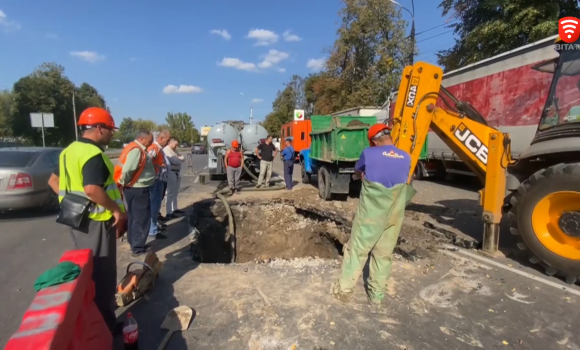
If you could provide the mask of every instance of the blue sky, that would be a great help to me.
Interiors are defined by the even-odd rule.
[[[0,89],[10,88],[14,82],[44,62],[55,62],[64,66],[66,75],[77,85],[87,82],[96,87],[105,98],[118,122],[124,117],[151,119],[161,124],[168,111],[189,113],[197,126],[210,125],[223,120],[240,119],[248,120],[250,105],[254,106],[254,120],[262,120],[269,111],[276,93],[293,74],[305,75],[314,70],[325,57],[323,50],[332,46],[340,20],[337,13],[341,6],[340,0],[301,0],[287,1],[255,0],[169,1],[133,0],[123,1],[101,0],[83,1],[61,0],[46,1],[18,0],[0,0]],[[436,50],[451,47],[454,34],[442,26],[445,22],[436,0],[415,0],[415,16],[419,56],[415,59],[434,62]],[[397,1],[410,9],[410,0]],[[403,18],[410,21],[411,16],[403,10]]]

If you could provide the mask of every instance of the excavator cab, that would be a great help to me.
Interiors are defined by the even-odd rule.
[[[518,158],[517,162],[511,158],[511,143],[509,135],[487,125],[485,119],[469,104],[458,100],[441,85],[443,73],[441,68],[425,62],[418,62],[404,69],[392,119],[393,125],[392,135],[395,145],[411,154],[412,159],[409,179],[412,176],[429,129],[436,133],[461,159],[486,186],[480,192],[480,204],[483,208],[483,250],[492,254],[498,250],[500,220],[507,209],[510,226],[510,232],[519,238],[518,248],[527,252],[531,262],[543,266],[547,274],[565,276],[567,283],[575,283],[580,275],[580,45],[564,44],[557,40],[555,48],[559,52],[559,57],[541,67],[543,71],[553,74],[553,80],[549,91],[537,97],[546,96],[546,106],[539,120],[537,132],[529,147]],[[437,99],[442,99],[447,108],[437,106]]]
[[[571,123],[580,122],[580,46],[577,50],[565,50],[560,51],[560,57],[556,59],[548,65],[537,70],[554,74],[553,80],[543,113],[539,124],[538,133],[540,138],[547,133],[545,132],[555,126],[566,126]],[[571,127],[579,127],[575,125]]]

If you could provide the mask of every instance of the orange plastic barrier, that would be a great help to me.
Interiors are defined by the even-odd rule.
[[[69,261],[80,266],[81,272],[78,278],[69,282],[46,288],[38,292],[32,303],[24,315],[19,329],[10,339],[4,350],[105,350],[112,349],[113,342],[111,334],[94,302],[95,288],[92,278],[93,266],[92,250],[88,249],[66,251],[58,262]]]

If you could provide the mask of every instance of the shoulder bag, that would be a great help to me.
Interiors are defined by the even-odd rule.
[[[68,173],[66,161],[66,155],[63,156],[65,174],[66,188],[66,192],[60,204],[60,212],[56,220],[56,222],[70,227],[75,230],[88,233],[89,213],[94,204],[90,199],[84,196],[78,195],[71,192],[70,178]]]

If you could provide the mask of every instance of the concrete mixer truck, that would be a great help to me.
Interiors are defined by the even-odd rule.
[[[226,170],[224,164],[224,156],[232,141],[237,140],[240,144],[245,158],[244,165],[246,170],[257,176],[259,172],[259,163],[257,158],[254,153],[255,148],[266,140],[268,133],[260,124],[248,124],[241,121],[225,121],[217,124],[212,127],[207,136],[208,144],[208,169],[210,180],[214,180],[219,176],[226,175]]]

